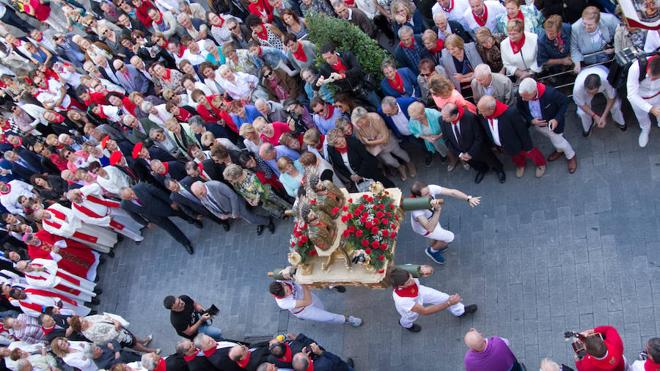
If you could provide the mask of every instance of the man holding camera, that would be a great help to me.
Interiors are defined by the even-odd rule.
[[[211,319],[216,313],[206,309],[185,294],[178,297],[170,295],[163,300],[164,307],[171,311],[170,321],[179,336],[192,340],[199,333],[205,334],[217,341],[223,340],[222,334],[220,329],[211,325]]]
[[[584,354],[576,349],[578,356],[576,360],[576,366],[578,371],[622,371],[626,370],[626,363],[623,356],[624,348],[622,340],[616,329],[611,326],[600,326],[593,329],[582,332],[579,337],[584,346]]]
[[[651,370],[653,371],[660,370],[660,337],[655,337],[648,340],[646,344],[644,352],[646,355],[646,359],[638,360],[633,363],[631,367],[631,371],[646,371]]]

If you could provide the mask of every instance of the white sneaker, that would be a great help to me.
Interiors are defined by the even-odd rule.
[[[347,320],[347,323],[353,327],[359,327],[362,325],[363,321],[363,320],[357,317],[349,316]]]
[[[645,148],[648,143],[649,138],[650,130],[642,130],[642,132],[640,134],[638,143],[640,147]]]

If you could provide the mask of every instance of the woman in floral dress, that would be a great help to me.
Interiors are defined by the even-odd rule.
[[[246,170],[235,164],[228,165],[223,173],[224,178],[230,183],[236,192],[240,195],[253,207],[259,206],[269,214],[276,218],[280,218],[284,216],[284,212],[292,207],[292,205],[274,193],[269,185],[264,185],[253,172]]]

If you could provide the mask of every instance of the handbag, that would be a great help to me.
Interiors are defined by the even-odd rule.
[[[358,193],[367,192],[368,192],[371,186],[374,182],[374,179],[364,178],[359,182],[356,182],[355,184],[358,191]]]
[[[128,328],[130,325],[130,323],[122,317],[118,315],[110,313],[105,312],[102,314],[111,318],[111,319],[116,321],[120,323],[123,328]]]

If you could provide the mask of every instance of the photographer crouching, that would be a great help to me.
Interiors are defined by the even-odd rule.
[[[578,333],[568,332],[565,335],[566,338],[575,338],[572,344],[574,350],[576,354],[576,366],[578,371],[622,371],[627,370],[627,364],[624,355],[624,348],[622,340],[617,330],[611,326],[600,326],[595,328]]]
[[[166,309],[171,311],[170,319],[171,323],[178,335],[191,340],[199,333],[205,334],[217,341],[223,340],[222,334],[220,329],[211,325],[212,319],[219,311],[213,304],[208,310],[185,294],[178,297],[170,295],[165,297],[163,303]]]

